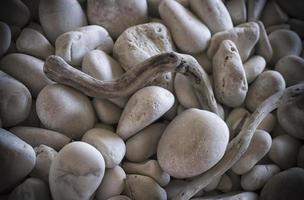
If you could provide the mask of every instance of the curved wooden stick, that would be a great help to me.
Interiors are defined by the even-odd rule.
[[[285,104],[288,102],[292,101],[300,95],[304,95],[304,83],[292,86],[282,91],[276,93],[264,101],[247,120],[239,134],[230,142],[227,148],[226,152],[224,156],[216,165],[206,172],[196,177],[183,188],[176,197],[172,198],[175,200],[188,200],[198,192],[208,185],[213,179],[222,175],[234,165],[247,150],[254,132],[261,122],[267,115],[269,113],[275,109],[280,105]]]
[[[65,62],[61,57],[52,55],[47,58],[44,67],[45,74],[51,79],[59,83],[67,85],[79,90],[90,97],[107,98],[113,98],[131,95],[133,93],[139,89],[150,83],[159,76],[167,72],[178,72],[190,77],[193,86],[197,92],[198,99],[202,108],[210,111],[219,114],[211,84],[206,73],[198,63],[192,56],[172,52],[170,53],[165,53],[154,56],[129,70],[118,79],[111,81],[104,81],[98,80],[76,69]]]

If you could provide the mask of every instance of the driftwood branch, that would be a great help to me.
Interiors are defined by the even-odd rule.
[[[279,106],[287,103],[296,99],[300,95],[304,95],[304,83],[300,83],[302,84],[295,85],[284,90],[276,93],[264,101],[247,120],[239,134],[230,142],[228,146],[225,154],[221,160],[213,167],[211,169],[195,178],[190,182],[182,189],[177,196],[172,199],[176,200],[188,200],[198,192],[208,185],[213,179],[222,175],[234,165],[247,150],[253,135],[255,131],[261,122],[267,115],[269,113],[274,110]]]
[[[59,56],[49,56],[45,62],[44,69],[45,74],[51,79],[59,83],[70,86],[79,90],[90,97],[107,98],[113,98],[131,95],[132,94],[139,89],[152,82],[156,78],[161,75],[168,72],[176,72],[181,73],[189,77],[192,82],[193,87],[196,89],[198,98],[201,106],[204,109],[219,114],[212,87],[207,75],[199,64],[192,56],[172,52],[170,53],[165,53],[154,56],[129,70],[118,79],[111,81],[104,81],[98,80],[76,69],[68,64]]]

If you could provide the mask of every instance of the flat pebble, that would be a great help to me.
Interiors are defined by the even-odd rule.
[[[45,145],[41,145],[39,146],[34,148],[36,155],[36,160],[34,169],[31,171],[30,175],[31,177],[35,177],[43,180],[48,183],[49,181],[49,173],[51,165],[55,157],[57,156],[58,152],[56,151],[52,148]]]
[[[2,122],[2,127],[8,127],[13,126],[21,122],[27,118],[30,112],[31,105],[32,103],[32,99],[31,95],[29,91],[23,84],[2,71],[0,71],[0,91],[1,95],[0,102],[0,115]]]
[[[32,170],[35,164],[36,158],[34,150],[31,146],[23,141],[13,134],[5,130],[0,128],[0,155],[1,159],[0,172],[1,170],[0,179],[0,191],[1,193],[5,192],[15,186],[19,182],[23,180]]]
[[[57,84],[53,84],[45,87],[39,94],[36,101],[36,107],[38,116],[43,125],[47,128],[53,130],[57,131],[73,139],[82,137],[85,132],[93,127],[95,122],[95,116],[93,108],[89,98],[78,91],[69,87],[63,85]]]
[[[146,1],[128,0],[120,1],[122,0],[87,0],[87,13],[90,24],[96,24],[101,26],[107,29],[112,37],[115,39],[127,28],[138,24],[142,24],[148,22],[148,7]]]
[[[15,126],[17,127],[10,128],[9,131],[13,133],[21,139],[28,143],[29,144],[34,148],[39,146],[42,144],[46,145],[53,148],[58,151],[64,146],[69,143],[71,139],[64,135],[60,133],[51,130],[40,128],[35,127]]]
[[[270,42],[268,34],[265,28],[263,23],[261,21],[257,21],[258,26],[259,24],[260,36],[256,46],[256,54],[262,56],[268,64],[269,61],[270,62],[273,55],[273,48]]]
[[[63,147],[53,161],[51,165],[49,177],[49,183],[52,196],[54,200],[66,200],[70,199],[77,200],[87,200],[91,199],[101,182],[104,176],[105,170],[105,165],[103,157],[100,152],[90,145],[86,143],[82,142],[73,142]]]
[[[10,0],[6,1],[1,1],[0,4],[0,21],[2,21],[8,24],[13,25],[20,27],[23,27],[30,19],[30,11],[28,8],[22,1],[18,0]]]
[[[66,32],[71,31],[79,27],[87,25],[87,21],[86,16],[77,0],[54,0],[50,2],[49,0],[40,0],[39,7],[39,20],[47,37],[52,44],[54,44],[58,36]],[[69,12],[66,11],[69,10]]]
[[[189,178],[200,174],[206,171],[216,164],[223,156],[229,139],[229,129],[223,120],[212,112],[192,108],[185,111],[172,120],[163,133],[159,142],[157,152],[157,158],[161,168],[175,178]]]
[[[301,142],[296,139],[288,135],[280,135],[273,139],[273,142],[270,150],[268,155],[271,160],[275,163],[282,169],[287,169],[292,167],[296,165],[297,161],[298,152],[301,146]]]
[[[44,36],[44,35],[37,31],[33,29],[29,28],[24,28],[20,34],[16,42],[16,47],[19,52],[27,54],[43,59],[45,59],[50,55],[54,54],[55,51],[54,48]]]
[[[285,81],[281,74],[279,72],[271,70],[267,70],[269,71],[265,71],[259,75],[255,81],[250,85],[246,98],[245,103],[247,108],[252,112],[265,100],[269,97],[275,93],[279,91],[283,91],[285,88]]]
[[[287,88],[288,87],[299,83],[302,81],[304,81],[304,59],[298,56],[293,55],[289,55],[282,58],[276,63],[275,70],[281,73],[286,83]]]
[[[54,82],[47,78],[43,71],[44,61],[41,60],[35,57],[29,55],[18,53],[12,53],[14,54],[9,54],[4,57],[0,62],[0,68],[5,72],[12,76],[24,84],[29,90],[34,98],[36,98],[40,91],[47,85],[54,83]]]
[[[157,181],[160,186],[163,186],[167,185],[170,181],[170,175],[162,170],[157,161],[155,160],[147,160],[147,161],[142,163],[138,163],[124,162],[122,166],[126,173],[129,174],[138,174],[142,175],[147,176],[154,179],[156,181]]]
[[[0,48],[0,57],[5,54],[8,50],[10,46],[11,42],[11,32],[9,27],[6,23],[2,22],[0,22],[0,45],[1,43]]]
[[[276,2],[277,1],[267,1],[267,2],[264,8],[261,16],[261,20],[264,24],[267,27],[273,25],[282,24],[288,20],[288,16],[287,15],[280,7]]]
[[[234,25],[238,25],[246,22],[247,20],[247,12],[246,1],[244,0],[230,0],[225,2],[226,7],[231,17],[232,21]]]
[[[158,119],[172,107],[174,103],[174,95],[169,91],[163,88],[156,86],[149,86],[141,89],[132,95],[124,109],[118,124],[116,132],[120,136],[124,139],[126,139],[130,137],[147,126],[151,124]]]
[[[285,56],[292,55],[294,55],[299,56],[301,52],[302,48],[302,43],[300,38],[295,32],[288,30],[283,30],[279,29],[279,30],[274,31],[269,34],[269,38],[271,45],[273,49],[273,55],[270,64],[274,66],[279,60]]]
[[[232,107],[237,107],[243,104],[248,90],[248,86],[246,77],[244,69],[240,55],[238,50],[236,46],[232,41],[228,40],[223,40],[220,45],[216,53],[213,58],[213,76],[214,90],[217,100],[227,106]]]
[[[272,139],[270,135],[265,131],[261,130],[257,129],[259,130],[256,130],[253,136],[249,146],[247,150],[242,156],[232,167],[233,172],[237,174],[244,174],[251,170],[259,160],[261,160],[269,151],[271,147],[272,143]]]
[[[55,46],[55,50],[56,54],[64,59],[68,63],[75,66],[81,66],[82,61],[84,56],[89,52],[101,45],[108,47],[113,45],[113,41],[106,29],[100,26],[94,25],[84,26],[62,34],[56,39]]]
[[[180,104],[184,106],[186,108],[200,108],[200,105],[197,98],[195,93],[195,89],[192,87],[191,82],[187,77],[181,74],[177,73],[174,80],[174,88],[175,94]]]
[[[243,24],[228,30],[219,32],[213,35],[211,39],[210,44],[208,48],[207,54],[209,58],[213,58],[213,57],[217,51],[220,45],[223,40],[231,40],[236,46],[240,54],[241,58],[243,62],[247,60],[251,53],[255,45],[258,41],[260,33],[258,24],[254,22],[251,22]]]
[[[204,51],[208,46],[211,36],[211,34],[208,28],[195,16],[191,12],[185,8],[180,4],[174,0],[167,0],[161,2],[159,6],[159,12],[161,17],[170,30],[175,43],[179,49],[183,52],[188,53],[198,53]]]
[[[129,161],[136,162],[142,162],[146,160],[155,154],[157,150],[157,146],[160,138],[162,134],[166,127],[166,125],[162,123],[155,123],[148,126],[140,131],[135,135],[129,138],[126,142],[126,157]]]
[[[116,195],[117,195],[121,194],[125,187],[125,182],[124,182],[126,178],[126,174],[123,169],[119,166],[115,166],[115,167],[110,169],[106,169],[105,174],[102,181],[97,190],[95,194],[95,199],[98,200],[105,200]]]
[[[261,56],[260,56],[256,55],[258,56],[253,56],[246,61],[243,66],[245,71],[246,77],[248,84],[252,83],[264,70],[266,66],[266,62],[264,58]]]
[[[274,200],[272,199],[281,200],[289,199],[296,200],[302,200],[304,195],[303,185],[304,183],[304,170],[300,168],[292,168],[287,170],[286,170],[279,173],[272,177],[266,184],[263,188],[260,194],[260,200]]]
[[[122,160],[123,159],[126,152],[126,147],[124,141],[116,134],[115,133],[105,129],[98,128],[94,128],[87,131],[82,138],[82,141],[92,145],[93,146],[102,154],[105,161],[105,164],[106,168],[112,168],[118,165]]]
[[[15,188],[10,195],[9,200],[23,200],[27,199],[34,200],[51,200],[50,192],[49,189],[48,184],[41,180],[42,179],[32,178],[27,178],[26,180]]]
[[[264,7],[267,1],[268,0],[247,0],[247,17],[248,21],[255,21],[259,19],[262,13]]]
[[[159,186],[159,184],[151,178],[146,176],[131,174],[133,175],[127,175],[125,192],[127,196],[133,199],[139,199],[152,200],[156,199],[161,200],[166,200],[167,196],[165,190]]]
[[[119,121],[122,111],[122,109],[109,101],[105,99],[101,99],[95,98],[93,100],[93,105],[97,114],[97,115],[100,120],[101,121],[107,124],[117,124]]]
[[[267,165],[257,165],[252,168],[249,172],[243,175],[242,174],[241,182],[242,188],[247,191],[254,191],[262,188],[267,182],[271,177],[280,172],[280,168],[277,165],[271,164]]]
[[[93,50],[86,54],[83,59],[82,66],[82,71],[87,74],[97,79],[105,81],[109,81],[120,77],[124,72],[119,63],[110,56],[105,52],[100,50]]]
[[[222,31],[228,30],[232,28],[233,28],[233,24],[231,18],[227,9],[224,4],[221,0],[203,0],[205,1],[197,0],[189,0],[191,10],[205,23],[210,30],[212,34]]]

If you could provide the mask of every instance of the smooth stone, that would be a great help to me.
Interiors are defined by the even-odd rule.
[[[304,183],[304,170],[300,168],[292,168],[287,170],[286,170],[277,174],[270,179],[263,188],[260,194],[260,200],[284,200],[288,199],[297,200],[302,200],[304,195],[304,191],[302,187]]]
[[[257,165],[252,168],[249,172],[241,176],[241,184],[243,189],[247,191],[254,191],[262,188],[267,182],[271,177],[280,172],[280,168],[277,165],[271,164],[267,165]]]
[[[105,129],[110,131],[115,132],[115,130],[113,126],[111,125],[106,124],[102,123],[96,123],[94,126],[94,128],[100,128]]]
[[[241,130],[241,129],[246,121],[247,121],[251,113],[244,108],[240,107],[239,108],[235,108],[230,112],[225,121],[229,129],[230,136],[230,140],[234,138]]]
[[[280,105],[277,111],[277,118],[281,126],[286,132],[288,134],[299,139],[304,139],[304,135],[303,130],[304,126],[303,121],[304,123],[304,110],[303,106],[304,100],[304,96],[303,94],[297,98],[289,103],[287,103],[284,105]]]
[[[232,167],[232,171],[236,173],[241,175],[246,173],[250,171],[255,165],[258,161],[262,159],[269,151],[271,147],[272,143],[272,139],[270,135],[270,134],[265,131],[257,129],[254,134],[247,150],[241,157]]]
[[[190,80],[185,76],[181,74],[177,73],[174,80],[174,88],[175,94],[180,104],[184,106],[186,108],[200,108],[200,105],[197,98],[195,93],[195,89],[193,88]]]
[[[212,167],[221,159],[225,152],[229,137],[229,130],[225,122],[218,116],[211,112],[192,108],[185,111],[172,120],[163,133],[159,142],[157,152],[157,158],[161,168],[171,176],[177,178],[189,178],[200,174],[206,171]]]
[[[261,21],[257,21],[258,26],[259,24],[260,33],[260,37],[256,45],[256,54],[261,56],[265,59],[267,63],[270,62],[273,55],[273,49],[270,43],[270,41],[268,35],[268,34],[265,29],[264,25]]]
[[[26,180],[15,188],[10,195],[8,200],[28,200],[26,199],[35,200],[51,200],[51,198],[49,188],[47,183],[46,183],[42,180],[35,178],[27,178]]]
[[[198,62],[201,66],[208,74],[212,73],[212,61],[207,55],[206,51],[202,52],[198,53],[200,54],[194,54],[193,56]]]
[[[269,97],[277,92],[281,91],[285,89],[285,83],[284,79],[280,73],[276,71],[270,70],[266,71],[265,71],[259,75],[255,81],[250,85],[246,98],[245,103],[247,108],[252,112],[265,100]]]
[[[76,29],[72,31],[66,32],[59,36],[58,37],[55,42],[56,54],[61,57],[67,62],[72,65],[77,66],[81,66],[82,61],[84,56],[89,52],[101,45],[108,46],[113,44],[113,41],[106,29],[100,26],[94,25],[90,25],[88,26],[84,26]]]
[[[150,125],[143,129],[133,136],[129,138],[126,142],[126,156],[127,160],[134,162],[142,162],[146,160],[150,157],[156,154],[157,148],[158,143],[161,136],[166,127],[166,125],[162,123],[155,123]]]
[[[227,174],[223,174],[221,177],[220,181],[216,189],[224,193],[227,193],[231,191],[232,189],[232,181],[228,175]]]
[[[151,178],[146,176],[131,174],[133,175],[127,175],[125,192],[127,196],[133,199],[137,199],[154,200],[154,199],[161,200],[166,200],[167,196],[165,190],[159,186],[159,184]]]
[[[86,143],[82,142],[73,142],[63,147],[53,161],[51,165],[49,177],[49,183],[52,196],[54,200],[66,200],[70,199],[77,200],[87,200],[91,199],[101,182],[104,176],[105,170],[105,165],[103,157],[97,149],[90,145]]]
[[[119,166],[115,166],[115,167],[110,169],[106,169],[105,174],[102,181],[97,190],[95,194],[95,199],[98,200],[106,200],[111,197],[118,195],[122,193],[125,187],[125,183],[126,175],[125,171]]]
[[[219,177],[215,177],[203,190],[206,192],[210,192],[215,190],[218,186],[221,180],[222,176],[217,176]]]
[[[103,51],[97,50],[93,50],[86,54],[83,59],[82,66],[82,71],[87,74],[97,79],[105,81],[109,81],[120,77],[124,72],[119,63]]]
[[[275,115],[271,113],[267,114],[265,118],[262,121],[257,128],[258,129],[260,129],[266,131],[266,132],[271,133],[274,128],[277,124],[276,122],[277,120]]]
[[[117,106],[109,101],[105,99],[101,99],[95,98],[93,100],[93,106],[96,112],[98,117],[100,120],[101,121],[107,124],[117,124],[119,121],[122,111],[122,109]]]
[[[93,146],[101,153],[105,161],[105,164],[106,168],[112,168],[118,165],[122,160],[123,159],[126,152],[126,147],[124,141],[115,133],[105,129],[98,128],[94,128],[89,130],[83,135],[82,140],[82,141],[92,145]]]
[[[163,188],[166,190],[168,200],[169,199],[173,199],[181,190],[181,189],[185,187],[188,182],[187,180],[183,179],[173,179],[169,182],[170,183]]]
[[[113,197],[106,199],[109,200],[132,200],[130,198],[124,195],[116,195],[118,196],[113,196]]]
[[[240,54],[241,58],[243,62],[247,60],[247,59],[250,55],[256,43],[258,42],[260,33],[258,24],[254,22],[250,22],[248,23],[242,24],[238,26],[228,30],[220,32],[217,33],[212,36],[210,44],[208,49],[207,54],[209,58],[213,58],[220,45],[223,40],[231,40],[236,46]]]
[[[160,13],[159,15],[159,8],[158,10],[159,5],[162,0],[147,0],[148,6],[148,10],[149,16],[158,17],[159,17]],[[189,8],[189,1],[187,0],[174,0],[176,1],[186,8]]]
[[[301,146],[301,142],[298,140],[288,135],[280,135],[273,139],[273,143],[270,150],[268,155],[271,160],[275,163],[282,169],[287,169],[295,166],[297,162],[297,160],[298,152]]]
[[[1,58],[0,65],[0,69],[12,76],[24,84],[29,90],[34,98],[38,97],[37,96],[44,87],[53,83],[45,74],[43,71],[44,61],[41,60],[35,57],[29,55],[18,53],[12,53],[14,54],[9,54],[2,59]]]
[[[4,129],[0,129],[0,155],[1,159],[0,172],[1,170],[0,179],[0,193],[6,192],[7,190],[11,189],[16,186],[16,184],[26,177],[30,173],[34,167],[36,159],[35,153],[33,148],[22,140],[13,134],[9,132]]]
[[[246,76],[246,77],[248,84],[252,83],[264,70],[266,66],[266,61],[262,56],[256,55],[251,57],[243,64],[243,65]]]
[[[303,1],[301,0],[293,0],[289,1],[283,0],[276,0],[276,1],[285,12],[289,15],[299,19],[304,20],[303,10],[302,9],[304,5]]]
[[[303,40],[304,37],[304,20],[300,20],[295,18],[290,18],[287,23],[290,25],[291,30],[295,31]]]
[[[52,130],[57,131],[73,139],[77,138],[81,138],[85,132],[93,127],[95,122],[95,114],[91,103],[88,97],[76,90],[66,86],[58,84],[52,84],[54,85],[49,85],[44,88],[37,97],[36,104],[37,113],[40,120],[45,127]]]
[[[120,0],[87,0],[87,13],[90,24],[96,24],[101,26],[107,29],[112,37],[116,39],[123,31],[132,26],[145,23],[148,21],[148,10],[147,1],[127,0],[122,1]]]
[[[166,120],[170,121],[176,117],[177,115],[177,109],[179,104],[180,103],[176,100],[171,108],[163,115],[163,119]]]
[[[27,118],[21,122],[16,125],[19,126],[25,126],[36,127],[40,127],[41,125],[41,123],[38,117],[36,110],[36,101],[34,100],[32,100],[32,104],[30,110],[30,112]]]
[[[58,36],[66,32],[68,32],[80,27],[88,25],[87,24],[86,16],[77,0],[52,0],[51,2],[48,0],[40,0],[39,7],[39,19],[45,33],[50,42],[54,44]]]
[[[147,23],[131,27],[124,31],[115,42],[114,46],[113,51],[114,58],[116,58],[124,69],[126,70],[130,69],[140,63],[151,57],[163,53],[175,51],[173,42],[171,38],[169,30],[163,24],[159,23]],[[149,40],[146,39],[149,38]]]
[[[27,6],[30,11],[31,19],[35,21],[38,21],[39,19],[39,6],[40,0],[22,0],[23,3]]]
[[[8,24],[13,25],[20,27],[23,27],[30,19],[30,11],[26,5],[20,0],[4,0],[0,1],[0,21],[2,21]]]
[[[246,4],[246,0],[230,0],[225,2],[226,7],[231,17],[232,21],[234,25],[238,25],[246,22],[247,20],[247,13]]]
[[[211,38],[211,34],[208,28],[195,16],[187,9],[180,4],[174,0],[165,0],[160,3],[159,8],[159,12],[161,17],[169,28],[171,32],[174,41],[177,46],[182,52],[187,53],[198,53],[205,50],[208,46]]]
[[[214,196],[198,198],[194,198],[191,200],[259,200],[259,195],[253,192],[231,192],[233,193],[228,193]]]
[[[267,1],[268,0],[247,0],[247,16],[248,22],[252,21],[256,21],[259,20],[265,5]]]
[[[298,152],[297,162],[297,166],[303,168],[304,170],[304,146],[302,145]]]
[[[138,163],[124,162],[122,166],[126,173],[129,174],[137,174],[147,176],[154,179],[162,187],[166,185],[170,182],[170,175],[162,170],[157,161],[155,160],[148,160],[142,163]]]
[[[60,149],[71,141],[71,139],[64,135],[60,133],[53,131],[41,128],[34,127],[16,126],[17,127],[10,128],[9,131],[11,132],[21,139],[29,144],[34,148],[39,146],[43,144],[55,149],[55,150],[59,151]]]
[[[270,64],[273,66],[282,58],[289,55],[294,55],[299,56],[302,50],[302,43],[300,38],[295,32],[288,30],[277,30],[269,34],[269,38],[271,45],[273,49],[273,55]]]
[[[223,31],[228,30],[233,28],[233,24],[231,18],[227,9],[224,4],[221,0],[203,0],[205,1],[197,0],[189,0],[191,10],[205,23],[210,30],[212,34]]]
[[[45,59],[49,56],[54,54],[55,52],[54,48],[44,36],[39,32],[33,29],[29,28],[24,28],[26,29],[23,29],[16,42],[16,47],[19,52],[34,56],[38,58]]]
[[[2,71],[0,71],[0,92],[1,96],[0,101],[0,117],[2,121],[2,127],[10,127],[15,125],[21,122],[27,118],[30,112],[32,102],[32,98],[30,93],[28,89],[20,82]]]
[[[276,71],[280,72],[284,79],[287,87],[297,84],[303,81],[304,81],[304,59],[298,56],[293,55],[289,55],[282,58],[276,63],[275,68]]]
[[[10,46],[11,42],[11,32],[9,27],[6,23],[2,22],[0,22],[0,45],[1,43],[0,48],[0,58],[7,52]]]
[[[228,40],[223,40],[220,45],[216,53],[213,57],[213,63],[212,61],[213,69],[213,81],[214,85],[215,95],[218,101],[229,107],[237,107],[243,104],[244,100],[245,100],[248,89],[248,87],[245,73],[241,58],[236,46],[232,41]]]
[[[31,171],[30,175],[31,177],[35,177],[43,180],[48,183],[49,181],[49,175],[50,167],[55,157],[57,156],[58,152],[52,148],[45,145],[40,145],[39,147],[35,147],[34,149],[36,154],[36,160],[34,169]]]
[[[285,23],[288,19],[288,17],[286,13],[282,10],[276,2],[277,1],[272,0],[271,1],[267,1],[267,2],[264,8],[261,16],[261,20],[267,28],[268,27],[274,25]]]
[[[156,86],[149,86],[141,89],[132,95],[124,109],[122,113],[121,117],[117,126],[117,130],[116,131],[119,136],[125,140],[152,123],[158,119],[172,107],[174,103],[174,95],[169,91],[163,88]]]
[[[276,25],[270,26],[266,28],[266,31],[268,35],[273,32],[277,30],[282,30],[280,29],[286,30],[290,30],[290,25],[288,24],[280,24]]]

